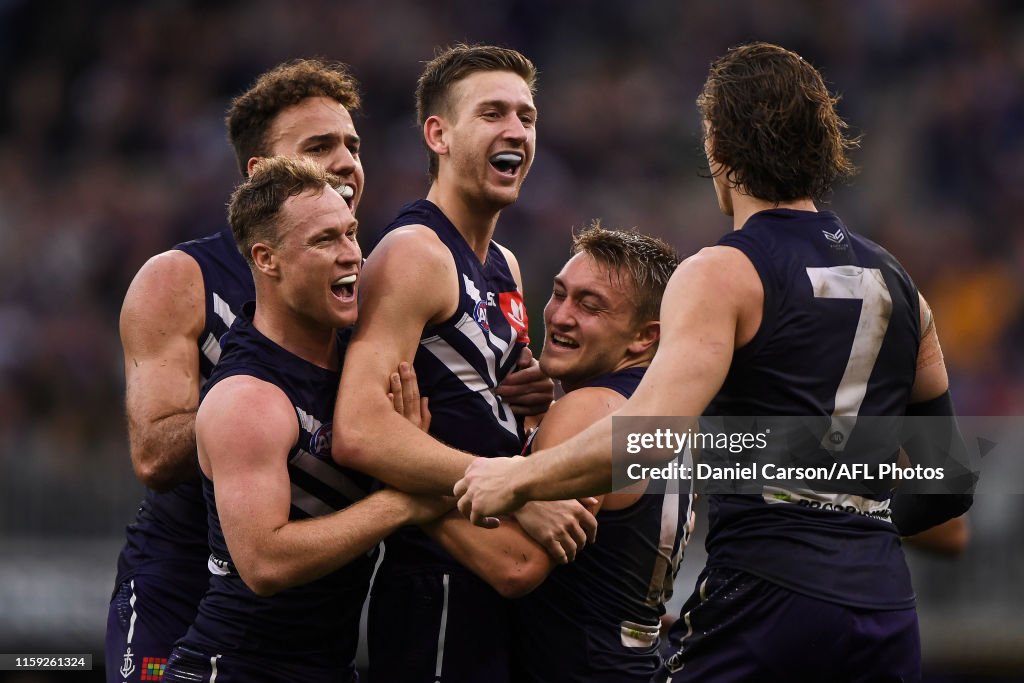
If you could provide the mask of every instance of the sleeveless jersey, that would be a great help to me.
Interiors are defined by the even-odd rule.
[[[679,493],[679,480],[652,480],[645,494],[635,504],[620,510],[600,510],[597,515],[599,530],[596,543],[587,546],[572,563],[556,567],[535,591],[511,603],[516,622],[515,666],[519,675],[514,680],[528,682],[581,682],[606,681],[647,683],[659,666],[658,634],[665,601],[671,597],[673,582],[684,549],[690,496]],[[647,368],[630,368],[595,378],[582,386],[610,388],[629,399]],[[532,437],[524,452],[528,454],[532,448]]]
[[[504,456],[519,454],[522,446],[522,425],[505,401],[495,393],[496,387],[514,367],[527,341],[528,320],[522,298],[502,251],[493,242],[489,245],[486,261],[482,264],[457,229],[436,205],[424,198],[406,206],[378,239],[403,226],[422,224],[432,230],[451,252],[456,266],[460,289],[459,307],[448,320],[423,332],[414,362],[421,395],[428,397],[431,415],[430,434],[448,445],[479,455]],[[458,566],[450,555],[417,528],[404,528],[387,539],[384,565],[393,562],[427,562]]]
[[[116,585],[138,574],[158,576],[194,593],[197,602],[205,589],[208,576],[206,561],[208,554],[206,508],[198,479],[178,484],[170,490],[162,493],[147,489],[134,523],[127,527],[127,541],[119,557]],[[228,228],[213,235],[180,244],[174,248],[190,255],[200,265],[205,293],[205,323],[198,340],[201,382],[205,384],[221,356],[220,339],[227,331],[244,303],[256,298],[250,270]]]
[[[857,416],[903,416],[913,384],[920,337],[919,300],[915,286],[900,264],[883,248],[847,229],[833,213],[777,209],[757,213],[739,230],[724,236],[718,244],[739,249],[749,258],[760,276],[765,295],[762,324],[751,342],[736,351],[725,384],[705,412],[706,416],[811,416],[826,420],[844,416],[855,425]],[[799,593],[853,607],[869,609],[903,609],[914,605],[914,596],[897,532],[888,518],[888,493],[820,493],[766,486],[762,496],[718,495],[709,496],[708,566],[740,569]],[[878,432],[876,422],[847,435],[847,444],[866,439],[881,440],[885,461],[894,462],[899,447],[898,424],[892,421],[897,430]],[[828,465],[843,457],[814,445],[786,455],[803,466]]]
[[[209,589],[201,601],[196,619],[179,645],[208,654],[242,654],[253,657],[285,660],[298,657],[306,664],[345,670],[353,662],[358,642],[359,615],[368,590],[376,549],[321,579],[283,591],[271,597],[259,597],[246,586],[234,569],[216,511],[213,482],[203,476],[203,491],[209,512]],[[214,385],[226,378],[239,375],[251,376],[277,386],[293,404],[299,428],[298,438],[288,454],[288,473],[291,483],[290,521],[329,514],[348,506],[368,494],[374,481],[369,476],[336,465],[331,457],[332,420],[340,373],[319,367],[292,354],[264,336],[250,323],[254,306],[250,303],[225,339],[221,360],[203,391],[203,400]],[[339,333],[339,368],[347,342],[347,333]]]

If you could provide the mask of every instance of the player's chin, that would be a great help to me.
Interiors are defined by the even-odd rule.
[[[517,201],[520,191],[520,183],[513,185],[492,185],[488,190],[487,194],[492,203],[502,208],[510,205]]]
[[[550,352],[546,344],[539,362],[542,371],[549,377],[555,379],[559,379],[566,375],[571,373],[575,364],[571,352],[564,349],[552,349]]]
[[[355,300],[349,301],[339,301],[336,297],[332,297],[334,300],[331,307],[331,318],[333,327],[340,328],[353,325],[357,322],[358,314],[358,308]]]
[[[542,372],[547,376],[554,379],[554,372],[557,372],[558,364],[554,362],[548,357],[542,356],[539,361],[539,366]]]

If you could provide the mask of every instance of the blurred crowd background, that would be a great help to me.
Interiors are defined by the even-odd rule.
[[[849,226],[893,250],[934,306],[958,409],[963,415],[1024,415],[1024,5],[1016,0],[790,0],[701,2],[320,0],[269,2],[0,0],[0,478],[0,653],[22,647],[99,653],[119,541],[143,491],[131,474],[123,416],[123,374],[118,329],[119,304],[133,275],[149,256],[225,225],[225,203],[239,176],[222,125],[228,102],[266,69],[286,59],[315,56],[349,63],[363,86],[365,106],[356,119],[368,183],[359,215],[364,248],[402,205],[426,193],[426,155],[414,119],[412,91],[420,68],[437,47],[458,41],[499,43],[524,51],[540,69],[537,159],[518,203],[503,214],[496,237],[520,256],[534,340],[542,338],[541,312],[553,276],[566,258],[571,231],[599,217],[607,227],[632,227],[664,237],[687,254],[711,243],[732,226],[718,211],[704,168],[695,101],[711,59],[738,43],[761,38],[792,48],[820,68],[841,99],[840,110],[864,141],[853,159],[864,170],[850,185],[836,188],[831,204]],[[910,556],[921,599],[926,658],[933,680],[975,680],[1024,670],[1024,548],[1024,502],[1020,495],[979,500],[971,519],[972,546],[957,560]],[[692,551],[676,589],[687,595],[702,561],[702,549]],[[1010,465],[1005,475],[1024,479],[1024,467]]]

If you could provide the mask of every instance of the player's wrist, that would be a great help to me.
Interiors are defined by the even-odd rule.
[[[382,515],[393,520],[400,526],[414,524],[414,513],[410,504],[408,495],[396,489],[386,487],[375,492],[371,497],[374,502],[379,508]]]
[[[536,499],[536,492],[537,482],[535,468],[530,466],[530,459],[520,456],[514,456],[511,460],[512,469],[509,475],[509,484],[515,504],[516,511],[521,508],[527,503]]]

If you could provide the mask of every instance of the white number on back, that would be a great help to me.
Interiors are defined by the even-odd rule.
[[[835,266],[824,268],[806,268],[816,298],[860,299],[862,303],[857,327],[848,361],[837,390],[831,424],[822,441],[822,446],[831,451],[843,451],[866,394],[868,383],[882,345],[892,313],[892,299],[880,269],[852,266]]]

